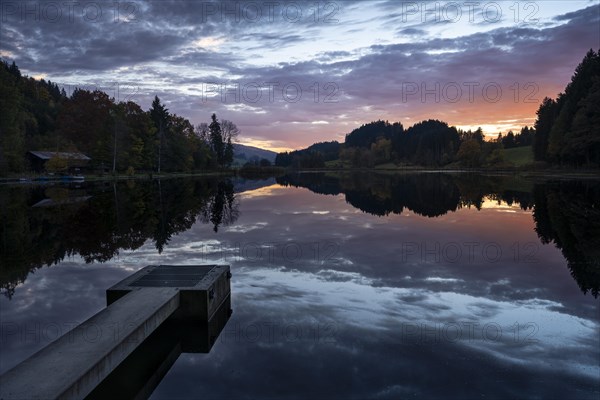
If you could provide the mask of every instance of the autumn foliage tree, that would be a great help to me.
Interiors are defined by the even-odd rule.
[[[469,139],[461,144],[457,154],[457,157],[461,164],[467,167],[476,167],[480,165],[481,153],[481,145],[477,139]]]
[[[99,90],[91,91],[76,89],[71,97],[65,103],[57,119],[57,129],[59,134],[68,141],[74,144],[79,151],[91,157],[95,164],[112,165],[112,161],[114,142],[114,123],[111,114],[114,104],[110,97],[105,93]]]
[[[117,102],[103,91],[78,88],[69,96],[54,83],[23,76],[15,63],[9,64],[4,61],[0,63],[0,174],[25,171],[28,165],[25,161],[26,151],[41,150],[59,152],[81,152],[93,159],[88,165],[92,168],[110,170],[114,164],[115,172],[152,171],[192,171],[230,165],[233,158],[233,143],[240,131],[232,121],[223,120],[220,124],[222,128],[221,138],[222,146],[217,154],[212,148],[207,135],[195,129],[188,119],[170,112],[164,103],[156,96],[149,110],[145,111],[134,101]]]

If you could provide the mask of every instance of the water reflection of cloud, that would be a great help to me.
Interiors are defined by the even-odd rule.
[[[419,288],[377,287],[359,279],[340,281],[336,273],[327,281],[323,275],[277,267],[260,269],[238,266],[233,279],[233,315],[210,355],[183,355],[153,395],[154,399],[167,398],[175,392],[212,398],[251,398],[272,395],[323,398],[397,398],[400,394],[428,398],[464,398],[474,394],[497,399],[516,397],[570,398],[576,392],[576,398],[593,398],[597,392],[597,322],[580,318],[569,320],[570,316],[550,310],[551,303],[535,301],[526,304],[528,308],[508,302]],[[515,338],[513,326],[515,316],[520,322],[520,337]],[[558,324],[546,329],[544,319],[557,319]],[[585,328],[561,330],[561,326],[573,326],[583,322]],[[460,340],[453,337],[458,325],[462,330]],[[496,327],[502,328],[502,336],[494,337]],[[530,338],[534,324],[540,329]]]
[[[385,329],[396,331],[401,330],[403,325],[428,326],[430,331],[438,330],[439,337],[444,341],[444,334],[462,324],[469,323],[473,328],[473,336],[457,342],[506,361],[523,364],[538,363],[542,366],[575,370],[591,378],[599,376],[600,367],[595,363],[570,357],[566,359],[558,356],[561,348],[565,351],[580,351],[583,343],[592,344],[596,339],[600,325],[596,322],[555,311],[552,307],[556,306],[555,302],[536,299],[513,303],[493,300],[451,292],[433,292],[429,290],[412,288],[372,287],[370,280],[362,280],[354,274],[342,275],[323,271],[317,274],[269,270],[252,270],[252,275],[242,275],[239,279],[259,282],[268,277],[268,284],[260,285],[246,283],[236,288],[236,296],[252,296],[256,307],[273,312],[279,308],[282,314],[306,304],[309,298],[317,309],[327,310],[338,323],[348,329],[352,326],[367,326],[374,331]],[[273,288],[285,288],[285,293],[294,293],[294,301],[281,303],[276,296],[266,295]],[[588,347],[588,351],[598,353],[594,347]],[[548,360],[540,354],[545,354],[552,359]]]
[[[428,277],[424,279],[426,280],[425,281],[431,282],[450,283],[455,283],[461,281],[461,280],[455,278],[451,278],[433,277]]]
[[[320,270],[314,275],[323,279],[327,281],[346,282],[355,282],[361,284],[373,285],[373,279],[368,279],[357,273],[345,272],[341,271],[329,270]]]
[[[266,222],[258,222],[254,224],[243,225],[239,224],[234,225],[224,228],[225,231],[228,232],[242,233],[246,233],[253,230],[260,229],[261,229],[267,226],[269,224]]]
[[[251,190],[244,191],[239,193],[238,195],[241,199],[260,198],[258,197],[272,196],[276,195],[286,189],[282,189],[280,185],[276,184],[272,184],[272,185]]]

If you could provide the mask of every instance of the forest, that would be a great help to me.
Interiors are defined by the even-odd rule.
[[[214,113],[209,122],[193,126],[188,119],[170,112],[157,96],[148,111],[133,101],[117,102],[103,91],[76,89],[70,96],[55,83],[22,75],[17,65],[1,61],[0,69],[0,176],[30,172],[31,166],[26,157],[28,151],[79,152],[91,158],[90,170],[103,173],[172,172],[189,172],[230,168],[234,158],[233,144],[240,132],[233,122],[226,120],[219,121]],[[363,168],[392,163],[397,166],[496,168],[512,167],[504,151],[517,147],[531,147],[532,165],[544,167],[600,168],[600,52],[590,50],[582,60],[564,91],[555,99],[545,98],[539,106],[535,125],[487,140],[482,129],[464,131],[435,119],[426,120],[405,128],[400,122],[376,121],[362,125],[346,135],[343,144],[336,141],[316,143],[305,149],[279,153],[275,161],[275,166],[293,168],[322,168],[337,162],[337,166]],[[68,168],[68,161],[55,157],[46,163],[47,172],[61,172]]]
[[[600,53],[590,50],[578,66],[564,92],[559,94],[557,99],[545,98],[539,107],[534,127],[524,127],[518,132],[509,131],[504,136],[500,133],[492,140],[486,140],[481,128],[474,131],[464,131],[451,126],[445,122],[433,119],[420,122],[406,129],[400,122],[376,121],[363,125],[347,134],[343,143],[333,142],[318,143],[301,150],[279,153],[275,165],[296,168],[323,168],[331,160],[339,160],[339,165],[357,168],[368,168],[389,163],[429,167],[510,167],[504,150],[520,147],[530,147],[536,166],[550,166],[599,168],[600,163]]]
[[[159,98],[155,97],[149,110],[144,110],[134,101],[117,102],[103,91],[75,89],[70,96],[54,82],[23,76],[15,63],[9,64],[3,60],[0,64],[0,175],[26,172],[30,170],[26,157],[27,151],[80,152],[91,158],[90,170],[117,173],[190,171],[225,168],[233,162],[233,142],[240,132],[233,122],[226,120],[219,121],[214,113],[208,123],[202,123],[195,127],[186,118],[170,112]],[[68,168],[68,160],[52,159],[47,162],[48,172],[60,172]]]
[[[535,125],[536,133],[533,148],[535,159],[539,161],[544,161],[554,164],[581,166],[585,165],[600,166],[600,50],[596,53],[591,49],[576,69],[571,81],[557,99],[545,98],[537,111],[537,119]]]

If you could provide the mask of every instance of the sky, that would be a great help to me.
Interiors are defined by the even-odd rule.
[[[344,140],[345,135],[362,124],[379,119],[402,122],[405,128],[425,119],[438,119],[463,129],[482,127],[489,137],[534,123],[537,108],[544,97],[555,97],[563,90],[588,49],[600,50],[600,1],[499,1],[409,2],[389,0],[373,1],[131,1],[20,1],[0,0],[0,59],[15,61],[24,74],[57,82],[70,94],[76,87],[103,90],[118,101],[133,100],[147,110],[156,94],[171,112],[189,119],[194,124],[209,121],[213,112],[220,119],[232,120],[241,130],[239,142],[277,151],[302,148],[319,141]]]

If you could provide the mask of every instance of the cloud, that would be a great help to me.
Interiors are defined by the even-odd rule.
[[[600,23],[597,5],[542,18],[538,23],[516,23],[506,16],[498,23],[472,23],[465,18],[458,22],[441,24],[398,6],[397,2],[345,2],[311,15],[311,2],[280,2],[272,16],[253,21],[242,11],[251,3],[239,2],[210,2],[162,1],[136,4],[133,9],[119,10],[121,18],[115,22],[114,11],[107,8],[96,21],[88,21],[82,9],[56,23],[24,17],[18,12],[3,10],[0,49],[3,55],[14,57],[24,72],[60,82],[117,82],[137,89],[132,97],[146,109],[156,93],[172,110],[196,123],[205,121],[212,112],[236,122],[246,139],[277,143],[277,147],[298,148],[317,141],[338,139],[360,124],[376,119],[401,120],[407,125],[429,118],[438,118],[459,126],[483,125],[492,130],[505,130],[531,123],[539,103],[546,96],[554,97],[564,88],[578,63],[589,48],[599,48],[597,29]],[[282,13],[289,7],[300,7],[303,12],[301,20],[293,22]],[[328,12],[334,14],[337,22],[328,24],[321,17]],[[485,11],[477,7],[472,18],[481,22]],[[499,121],[508,119],[514,121],[510,125]],[[319,126],[311,121],[328,121]]]

